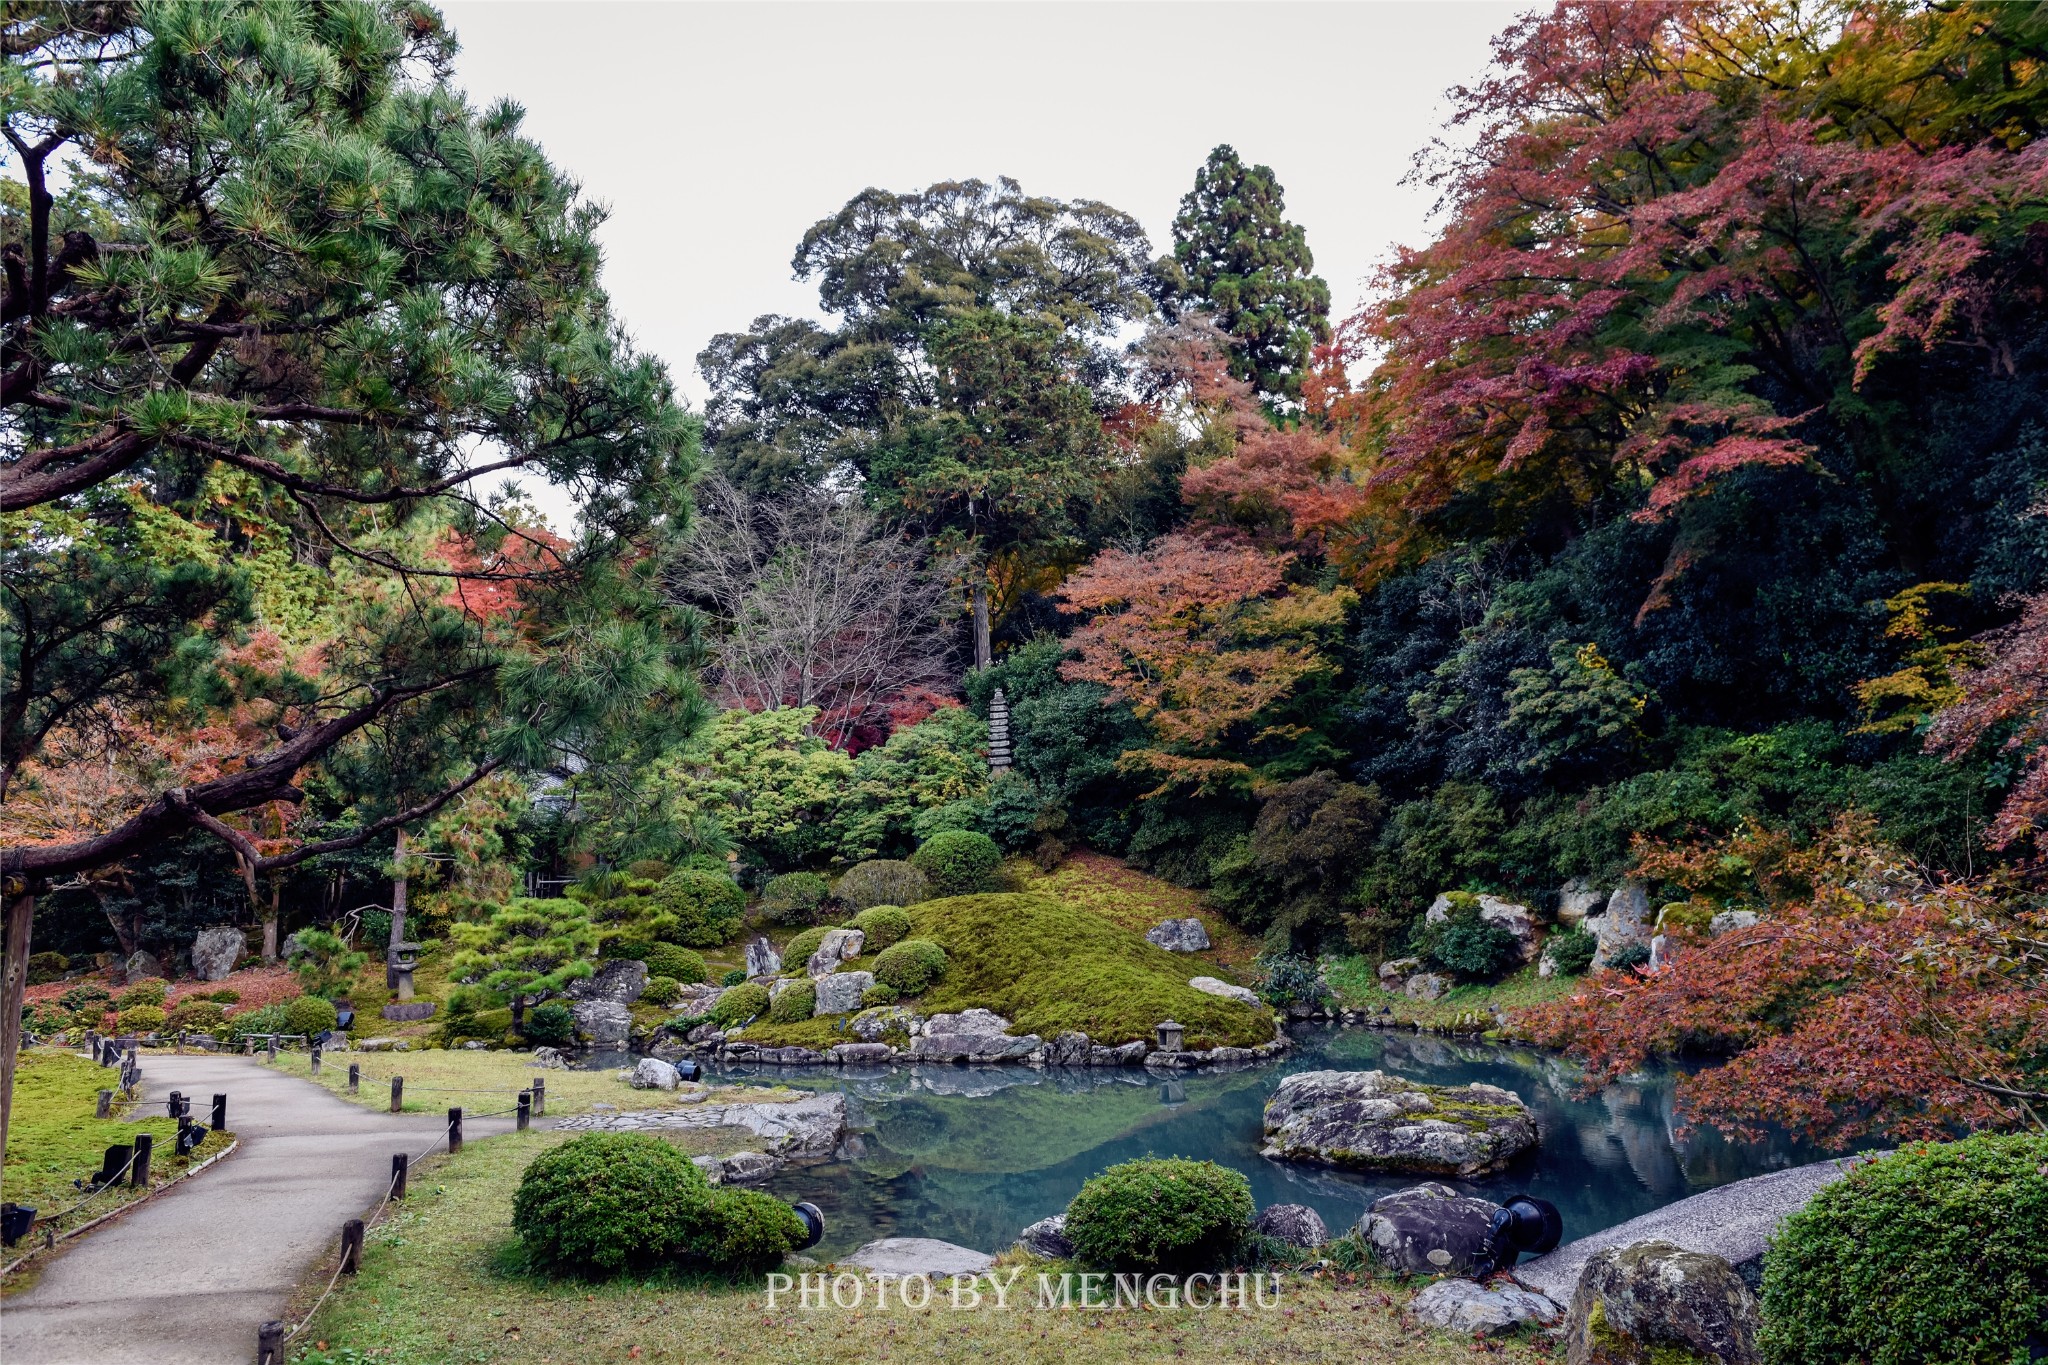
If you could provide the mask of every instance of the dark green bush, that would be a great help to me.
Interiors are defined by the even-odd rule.
[[[569,1007],[550,1002],[526,1011],[524,1021],[525,1036],[535,1044],[561,1047],[573,1043],[575,1038],[575,1019]]]
[[[330,1001],[318,996],[302,995],[285,1003],[285,1033],[313,1036],[335,1029],[338,1021],[337,1009]]]
[[[606,1274],[661,1265],[705,1232],[712,1191],[702,1172],[675,1146],[646,1134],[597,1132],[579,1136],[537,1157],[525,1171],[513,1200],[513,1224],[535,1265],[558,1272]]]
[[[737,884],[723,874],[690,868],[674,872],[655,885],[652,898],[661,912],[674,917],[677,925],[671,932],[673,941],[692,947],[718,946],[730,941],[740,930],[745,909],[745,895]]]
[[[673,869],[667,862],[657,859],[643,859],[630,862],[625,869],[627,877],[637,880],[659,881],[669,875]]]
[[[58,998],[58,1003],[68,1010],[78,1011],[97,1006],[106,1006],[111,1000],[110,992],[100,985],[88,983],[70,988]]]
[[[649,977],[642,991],[641,1000],[649,1004],[660,1006],[672,1004],[681,997],[681,984],[672,977],[656,975]]]
[[[1589,969],[1597,948],[1597,937],[1583,928],[1575,926],[1553,932],[1546,943],[1543,954],[1553,962],[1556,971],[1562,975],[1581,975]]]
[[[741,968],[728,969],[721,975],[719,984],[728,987],[744,984],[748,979],[748,975],[745,969]]]
[[[862,931],[865,936],[862,952],[877,952],[903,940],[910,934],[912,925],[909,915],[897,905],[886,904],[872,907],[857,914],[850,922],[851,926]]]
[[[703,983],[707,975],[707,967],[701,955],[689,949],[665,942],[653,944],[644,960],[651,976],[668,977],[681,984]]]
[[[817,923],[826,911],[831,895],[830,884],[820,875],[808,872],[790,872],[771,878],[763,889],[762,912],[771,922],[786,925],[808,925]]]
[[[708,1208],[697,1232],[685,1243],[686,1252],[720,1270],[760,1272],[771,1268],[806,1239],[808,1230],[791,1205],[759,1191],[720,1187],[711,1190]]]
[[[600,940],[599,957],[604,961],[625,960],[647,962],[656,946],[652,940],[620,934],[607,935]]]
[[[874,1007],[895,1004],[901,997],[901,993],[888,985],[878,984],[869,987],[862,992],[861,1001],[862,1007]]]
[[[237,1043],[245,1036],[290,1032],[287,1026],[285,1003],[275,1003],[230,1016],[227,1022],[227,1037]]]
[[[39,952],[30,954],[26,966],[27,973],[26,984],[31,986],[45,984],[61,979],[69,967],[69,960],[64,954],[55,952]]]
[[[774,1022],[791,1023],[807,1020],[814,1015],[816,999],[816,988],[812,981],[806,979],[792,983],[775,995],[769,1008],[769,1016]]]
[[[947,957],[940,945],[927,939],[906,939],[882,951],[874,961],[873,969],[877,982],[904,995],[919,995],[942,978],[947,966]]]
[[[834,890],[835,896],[851,909],[859,911],[878,906],[908,906],[929,897],[929,881],[911,862],[889,859],[875,859],[858,863],[841,876]]]
[[[241,998],[240,992],[231,988],[223,988],[211,992],[206,998],[220,1004],[227,1005],[238,1003]]]
[[[1268,1004],[1282,1008],[1298,1004],[1314,1004],[1328,993],[1314,960],[1298,954],[1262,954],[1255,962],[1257,992]]]
[[[1619,971],[1628,970],[1647,965],[1650,959],[1650,950],[1647,944],[1638,942],[1624,945],[1611,955],[1607,964],[1607,969]]]
[[[1082,1261],[1112,1271],[1183,1273],[1207,1269],[1226,1262],[1250,1229],[1255,1210],[1247,1178],[1240,1173],[1211,1162],[1150,1158],[1115,1165],[1087,1182],[1067,1208],[1066,1231]]]
[[[786,971],[801,971],[807,960],[821,945],[828,930],[824,927],[814,927],[794,935],[782,949],[783,965]]]
[[[1998,1365],[2027,1359],[2048,1327],[2048,1137],[1981,1135],[1954,1143],[1911,1146],[1866,1165],[1820,1190],[1803,1210],[1786,1219],[1764,1260],[1762,1352],[1770,1365],[1919,1365],[1920,1361]]]
[[[737,984],[720,995],[709,1012],[710,1019],[722,1028],[733,1026],[766,1013],[770,1004],[767,986],[757,983]]]
[[[929,880],[934,897],[976,894],[998,889],[996,873],[1002,857],[998,846],[984,834],[968,831],[946,831],[934,836],[918,848],[910,861]]]
[[[1468,893],[1452,892],[1446,918],[1440,921],[1418,920],[1410,942],[1414,953],[1431,966],[1464,981],[1490,980],[1503,973],[1518,959],[1518,945],[1513,933],[1482,918],[1478,896]]]

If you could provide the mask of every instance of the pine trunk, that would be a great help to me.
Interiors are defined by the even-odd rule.
[[[0,1152],[4,1152],[13,1093],[17,1058],[22,1036],[22,1016],[35,901],[33,889],[23,887],[5,896],[4,970],[0,970]]]

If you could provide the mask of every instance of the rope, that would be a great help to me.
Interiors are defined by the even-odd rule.
[[[94,1189],[76,1204],[67,1209],[37,1220],[41,1222],[53,1223],[75,1213],[110,1188],[116,1187],[128,1173],[136,1160],[136,1154],[131,1144],[129,1158],[114,1176]]]

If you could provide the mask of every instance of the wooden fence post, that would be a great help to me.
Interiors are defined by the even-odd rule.
[[[406,1195],[409,1159],[405,1153],[397,1153],[392,1158],[392,1175],[391,1198],[402,1200]]]
[[[528,1131],[530,1122],[532,1096],[530,1091],[520,1091],[517,1096],[516,1130],[521,1132]]]
[[[110,1117],[113,1091],[109,1089],[98,1090],[95,1118],[106,1119]]]
[[[533,1113],[538,1116],[545,1116],[546,1093],[544,1077],[535,1077],[532,1084]]]
[[[351,1095],[359,1092],[360,1076],[360,1065],[356,1063],[351,1063],[348,1070],[348,1090]]]
[[[309,1054],[310,1074],[317,1077],[321,1072],[322,1050],[319,1045],[315,1044],[311,1046]]]
[[[134,1140],[134,1156],[131,1168],[130,1183],[132,1188],[143,1189],[148,1188],[150,1163],[153,1146],[153,1136],[147,1133],[138,1133]]]
[[[389,1110],[393,1113],[401,1112],[403,1099],[403,1077],[394,1076],[391,1081]]]
[[[448,1149],[451,1154],[458,1153],[461,1149],[463,1136],[462,1132],[463,1110],[459,1107],[452,1107],[447,1110],[448,1128]]]
[[[209,1126],[216,1132],[225,1131],[227,1124],[226,1116],[228,1096],[222,1092],[212,1096],[212,1108]]]
[[[360,1219],[351,1219],[344,1222],[342,1229],[341,1272],[347,1274],[359,1273],[364,1237],[364,1222]]]
[[[277,1056],[277,1035],[273,1033],[268,1036],[267,1061],[274,1064]]]
[[[258,1344],[257,1365],[284,1365],[285,1324],[277,1319],[261,1322],[258,1331]]]

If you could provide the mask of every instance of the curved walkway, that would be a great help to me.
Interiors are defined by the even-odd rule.
[[[281,1317],[294,1286],[320,1266],[331,1270],[343,1221],[365,1215],[385,1194],[395,1151],[416,1155],[445,1133],[445,1119],[429,1114],[391,1115],[355,1105],[320,1087],[242,1056],[145,1056],[140,1112],[158,1114],[172,1089],[194,1096],[193,1114],[203,1121],[214,1093],[227,1094],[229,1126],[241,1143],[236,1151],[204,1173],[84,1236],[44,1264],[37,1284],[0,1305],[0,1360],[16,1365],[242,1365],[254,1358],[259,1323]],[[508,1132],[515,1121],[509,1117],[465,1120],[465,1139]],[[348,1054],[334,1053],[328,1063],[346,1065]]]
[[[1736,1266],[1762,1255],[1779,1222],[1805,1205],[1819,1189],[1839,1178],[1868,1156],[1831,1159],[1729,1183],[1665,1206],[1611,1228],[1565,1244],[1548,1254],[1520,1263],[1511,1270],[1514,1279],[1564,1305],[1570,1302],[1585,1263],[1599,1251],[1649,1240],[1664,1240],[1693,1251],[1717,1255]]]

